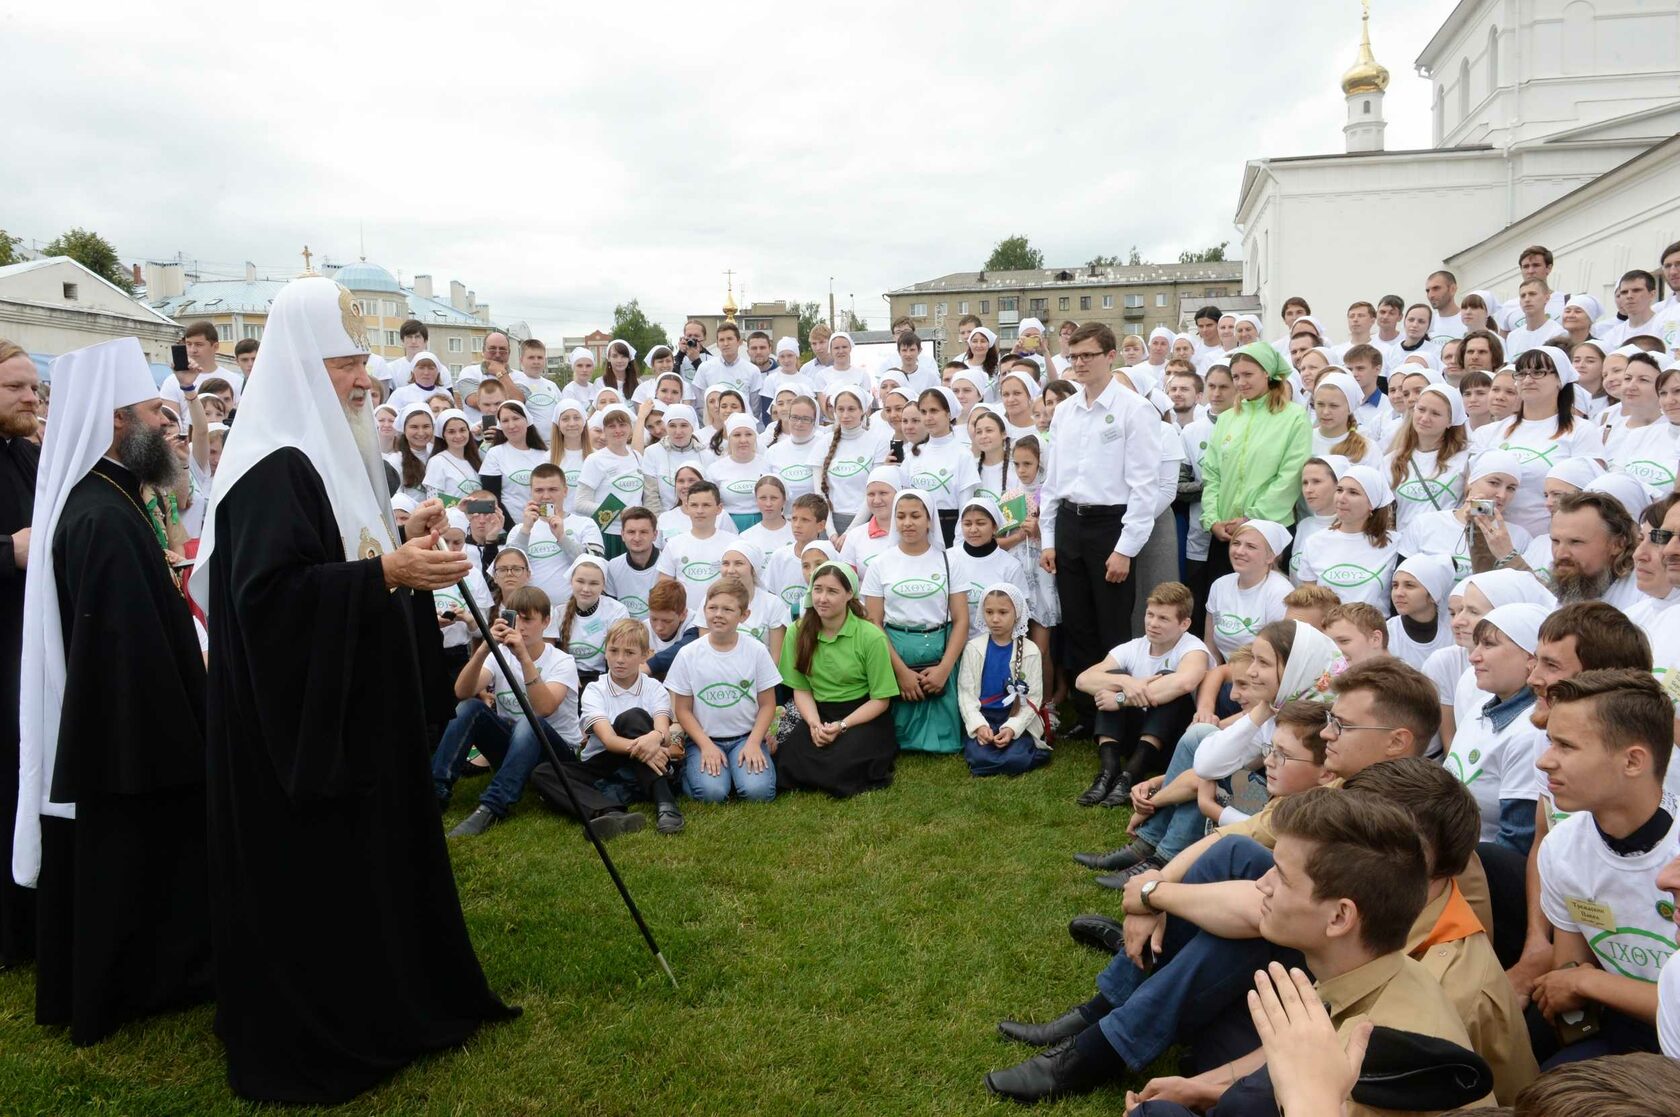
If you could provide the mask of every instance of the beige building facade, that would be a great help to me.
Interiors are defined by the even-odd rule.
[[[798,337],[799,314],[797,306],[784,301],[758,302],[735,310],[734,318],[744,337],[755,331],[762,331],[770,336],[772,344],[781,337]],[[717,330],[727,317],[724,313],[692,314],[690,318],[706,325],[708,344],[715,342]]]
[[[1063,320],[1108,325],[1117,335],[1146,334],[1158,325],[1178,331],[1191,325],[1183,310],[1234,298],[1241,291],[1243,268],[1241,260],[1214,263],[1060,268],[954,273],[887,292],[890,321],[906,315],[923,338],[956,337],[957,323],[965,315],[974,314],[1005,343],[1016,339],[1021,320],[1037,317],[1052,334]]]
[[[150,363],[168,366],[171,346],[179,341],[182,326],[69,257],[47,257],[0,268],[0,335],[38,357],[50,358],[78,348],[126,336],[137,337]]]

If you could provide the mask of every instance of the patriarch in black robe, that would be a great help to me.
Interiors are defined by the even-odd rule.
[[[414,616],[436,617],[429,594],[464,577],[469,559],[433,549],[445,515],[436,500],[420,506],[401,533],[392,520],[368,405],[367,343],[346,291],[328,279],[308,276],[288,284],[273,304],[253,376],[220,463],[192,585],[194,599],[205,604],[209,633],[208,786],[218,1033],[226,1048],[230,1086],[242,1097],[266,1101],[333,1104],[355,1096],[425,1053],[458,1046],[482,1024],[514,1014],[489,990],[466,931],[429,776],[429,743]]]
[[[33,957],[35,908],[33,892],[14,883],[10,869],[18,787],[18,723],[13,713],[18,707],[25,584],[39,448],[31,439],[37,428],[37,372],[34,362],[22,348],[0,337],[0,969],[25,963]]]
[[[206,999],[210,984],[204,757],[205,670],[195,626],[153,521],[144,510],[141,485],[174,485],[179,465],[163,434],[163,406],[138,340],[126,338],[67,353],[53,364],[54,407],[39,465],[26,587],[21,689],[19,798],[12,866],[17,882],[37,887],[37,1022],[69,1025],[72,1043],[93,1044],[131,1019]]]

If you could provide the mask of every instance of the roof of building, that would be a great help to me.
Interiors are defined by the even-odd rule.
[[[367,291],[401,293],[405,290],[388,270],[379,265],[363,260],[337,268],[332,276],[339,284],[354,292]]]
[[[200,280],[189,283],[183,293],[151,304],[152,308],[171,317],[238,313],[267,314],[274,299],[290,279]],[[416,295],[412,290],[399,287],[392,278],[390,288],[362,285],[362,280],[351,290],[368,291],[388,291],[405,297],[409,315],[429,325],[487,328],[489,324],[443,300]],[[352,265],[356,267],[372,267],[389,278],[389,273],[374,265]],[[345,268],[335,278],[343,285],[341,277]]]
[[[1172,264],[1152,264],[1093,268],[1083,265],[1061,268],[958,272],[888,291],[888,295],[896,295],[955,290],[960,291],[1052,286],[1061,283],[1087,285],[1111,285],[1240,280],[1243,273],[1240,259],[1212,263]]]
[[[69,256],[53,256],[38,258],[0,267],[0,280],[30,272],[64,265],[68,265],[133,305],[135,317],[143,321],[153,319],[172,325],[168,312],[146,303]],[[71,306],[58,309],[84,310],[88,309]],[[103,311],[92,311],[96,313],[107,313]]]

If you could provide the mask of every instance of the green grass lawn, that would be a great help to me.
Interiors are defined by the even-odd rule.
[[[904,756],[893,788],[843,802],[803,793],[766,805],[686,806],[689,828],[673,838],[646,831],[613,841],[609,848],[683,985],[674,992],[652,960],[582,832],[527,797],[511,819],[481,837],[453,843],[452,853],[468,925],[493,989],[525,1010],[521,1019],[483,1031],[466,1049],[425,1060],[343,1110],[352,1113],[557,1114],[812,1113],[862,1114],[1010,1112],[1014,1106],[990,1099],[981,1077],[1030,1053],[996,1036],[995,1020],[1015,1013],[1042,1019],[1090,996],[1101,956],[1070,941],[1065,922],[1078,911],[1118,911],[1117,894],[1100,889],[1069,857],[1073,850],[1112,848],[1124,828],[1124,812],[1075,807],[1095,764],[1091,745],[1066,745],[1049,767],[1019,779],[973,780],[959,757]],[[33,972],[0,973],[0,1113],[194,1114],[251,1111],[228,1092],[209,1007],[146,1021],[89,1050],[74,1049],[63,1031],[33,1025]],[[1121,1094],[1108,1091],[1055,1106],[1068,1114],[1116,1112]],[[468,780],[457,795],[450,826],[470,809],[481,784]]]

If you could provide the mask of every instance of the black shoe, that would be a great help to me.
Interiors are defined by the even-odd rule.
[[[1115,779],[1108,792],[1102,799],[1099,805],[1108,808],[1112,808],[1131,805],[1131,795],[1133,784],[1133,778],[1123,772]]]
[[[1060,740],[1074,740],[1091,737],[1092,732],[1091,728],[1081,721],[1076,720],[1070,724],[1056,729],[1056,737]]]
[[[1067,925],[1070,936],[1079,944],[1091,946],[1111,956],[1120,953],[1124,946],[1122,923],[1107,916],[1093,914],[1080,914]]]
[[[986,1074],[984,1082],[993,1093],[1021,1103],[1033,1103],[1051,1098],[1087,1092],[1101,1084],[1102,1076],[1088,1067],[1071,1039],[1066,1039],[1015,1066]]]
[[[1096,877],[1096,883],[1110,889],[1123,890],[1131,879],[1148,871],[1159,871],[1165,868],[1167,862],[1157,855],[1153,854],[1122,872]]]
[[[1148,842],[1137,838],[1132,843],[1124,847],[1103,854],[1087,853],[1077,853],[1073,854],[1075,862],[1092,869],[1107,871],[1115,871],[1128,868],[1153,854],[1156,849]]]
[[[1090,1025],[1076,1008],[1047,1024],[1030,1024],[1009,1020],[1000,1021],[997,1028],[1005,1038],[1039,1047],[1047,1047],[1065,1039],[1076,1036]]]
[[[486,806],[480,805],[464,820],[448,833],[447,837],[451,838],[481,835],[489,828],[501,820]]]
[[[646,819],[639,814],[620,810],[610,810],[590,819],[588,825],[595,835],[604,841],[623,834],[631,833],[645,829]]]
[[[656,815],[656,830],[662,834],[674,834],[684,830],[685,820],[683,815],[676,805],[672,804],[658,804]]]
[[[1079,806],[1093,806],[1103,801],[1109,791],[1118,773],[1105,770],[1099,772],[1088,789],[1079,796],[1076,801]]]

